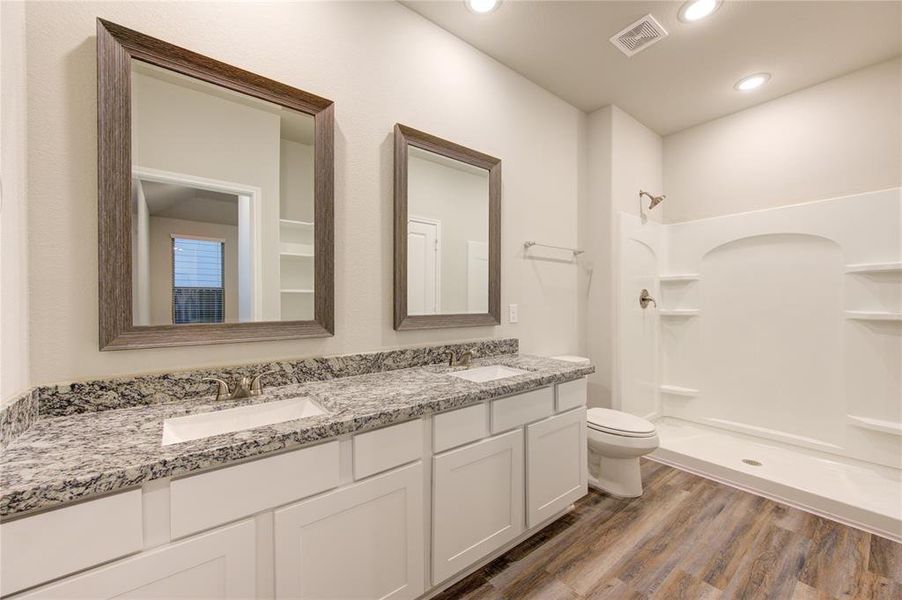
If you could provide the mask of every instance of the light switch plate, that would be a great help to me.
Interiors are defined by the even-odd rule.
[[[509,323],[518,323],[518,304],[509,304]]]

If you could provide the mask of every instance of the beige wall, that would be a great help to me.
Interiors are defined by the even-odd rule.
[[[440,275],[441,296],[440,301],[441,314],[468,313],[468,241],[488,242],[488,171],[456,167],[432,160],[421,158],[417,149],[412,149],[408,156],[408,217],[425,217],[440,221],[441,256]]]
[[[622,212],[635,215],[639,214],[639,191],[643,190],[655,195],[663,194],[663,142],[660,136],[624,111],[613,105],[611,112],[613,141],[612,146],[611,165],[612,207],[614,214]],[[642,213],[651,221],[662,222],[664,205],[659,205],[654,210],[648,211],[648,197],[642,199]]]
[[[25,42],[25,8],[23,3],[3,1],[0,5],[0,129],[2,133],[2,147],[0,151],[0,172],[2,176],[2,199],[0,203],[0,309],[0,404],[30,387],[29,369],[27,249],[26,170],[26,68],[24,56]]]
[[[582,113],[397,3],[140,3],[35,2],[27,4],[28,139],[32,373],[34,383],[41,384],[80,378],[378,349],[405,345],[518,335],[523,351],[544,354],[581,353],[576,268],[558,263],[523,260],[523,240],[536,238],[563,245],[576,245]],[[97,315],[95,18],[99,16],[336,101],[335,176],[336,336],[322,339],[99,353]],[[392,127],[398,121],[503,159],[502,306],[518,302],[520,323],[500,326],[396,333],[392,327]]]
[[[619,262],[616,226],[619,212],[639,215],[639,189],[658,195],[663,187],[662,140],[658,135],[621,109],[612,105],[597,111],[588,116],[587,153],[587,170],[588,186],[583,213],[585,217],[581,229],[581,244],[587,251],[583,260],[589,272],[586,291],[586,345],[589,356],[596,365],[596,373],[589,377],[589,401],[592,406],[611,406],[616,387],[617,366],[615,362],[616,317],[615,282],[619,277],[617,266]],[[643,210],[649,219],[659,222],[662,218],[660,205],[653,211]]]
[[[666,222],[677,222],[810,201],[887,188],[902,184],[902,58],[872,66],[731,115],[667,136],[664,140],[665,185],[667,194],[664,210]]]
[[[228,225],[151,216],[150,221],[149,242],[151,325],[172,324],[172,235],[177,234],[211,238],[224,240],[224,296],[225,310],[224,317],[227,322],[238,322],[238,227]]]
[[[587,355],[596,366],[596,372],[588,379],[589,401],[590,406],[609,406],[612,389],[612,295],[611,291],[612,273],[612,212],[611,207],[613,138],[612,133],[612,105],[589,114],[587,126],[586,192],[580,227],[580,245],[585,251],[580,260],[586,279],[585,288],[581,290],[585,300],[586,320],[585,324]]]

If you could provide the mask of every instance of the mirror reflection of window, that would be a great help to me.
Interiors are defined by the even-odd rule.
[[[482,314],[488,311],[489,171],[412,146],[408,150],[408,315],[455,314]]]
[[[313,116],[145,63],[132,60],[132,154],[133,312],[135,325],[160,325],[199,322],[240,322],[314,319],[314,120]],[[222,313],[218,320],[201,320],[173,309],[172,267],[168,263],[169,239],[176,234],[225,240],[223,254]],[[184,296],[201,294],[195,290],[178,292]],[[166,244],[166,261],[160,245]]]
[[[145,319],[146,324],[173,324],[197,322],[238,322],[241,309],[246,309],[251,280],[240,277],[239,252],[242,240],[239,222],[241,199],[238,195],[211,191],[182,185],[138,180],[133,185],[138,190],[134,223],[135,266],[133,270],[134,284],[135,316]],[[200,270],[197,260],[211,256],[200,251],[212,252],[203,240],[222,241],[219,257],[220,283],[223,309],[216,320],[196,320],[192,317],[178,315],[173,305],[176,297],[183,299],[213,294],[194,291],[175,291],[179,287],[213,287],[200,285],[210,273],[209,261]]]
[[[225,240],[216,240],[180,237],[172,235],[172,306],[173,324],[194,323],[222,323],[224,318],[225,272]]]

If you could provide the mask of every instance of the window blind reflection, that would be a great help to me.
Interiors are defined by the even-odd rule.
[[[219,240],[208,240],[173,237],[173,295],[172,299],[173,313],[173,323],[179,324],[190,323],[223,323],[224,307],[224,242]]]

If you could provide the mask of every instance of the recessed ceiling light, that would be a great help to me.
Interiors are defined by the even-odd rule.
[[[486,14],[495,11],[501,3],[501,0],[465,0],[465,3],[472,12],[479,14]]]
[[[702,19],[712,14],[721,5],[721,0],[691,0],[683,5],[679,12],[679,17],[682,22],[694,22]]]
[[[742,92],[754,90],[762,85],[770,79],[770,74],[766,73],[760,73],[748,76],[741,79],[735,84],[734,88]]]

